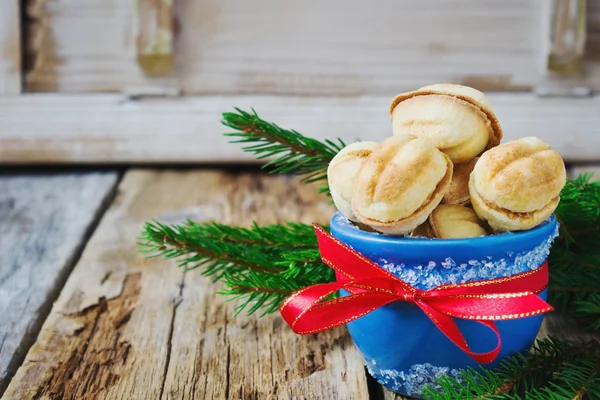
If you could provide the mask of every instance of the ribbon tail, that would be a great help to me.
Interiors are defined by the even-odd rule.
[[[284,302],[280,308],[281,315],[296,334],[310,334],[319,332],[343,325],[371,312],[391,302],[398,300],[399,296],[389,292],[373,292],[369,291],[353,293],[347,296],[322,302],[322,300],[340,289],[352,289],[353,283],[332,282],[332,283],[314,285],[297,291]]]
[[[493,361],[499,353],[501,345],[501,336],[495,324],[491,321],[477,321],[492,330],[495,334],[497,338],[497,345],[493,350],[482,353],[476,353],[471,350],[466,340],[453,319],[449,316],[433,308],[425,302],[420,301],[416,301],[416,303],[421,309],[431,320],[453,343],[477,362],[481,364],[487,364]]]

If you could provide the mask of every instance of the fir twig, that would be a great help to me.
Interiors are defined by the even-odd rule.
[[[188,271],[201,267],[204,275],[211,276],[214,281],[223,281],[226,287],[220,293],[244,300],[237,309],[237,313],[246,308],[250,314],[262,308],[267,313],[276,311],[283,300],[297,290],[313,284],[332,281],[334,277],[332,270],[321,262],[314,229],[311,225],[289,223],[285,225],[276,225],[260,226],[254,224],[249,228],[235,227],[214,223],[201,224],[190,221],[182,225],[167,225],[155,221],[146,224],[142,233],[140,243],[142,250],[150,256],[159,256],[167,259],[178,258],[179,266]]]
[[[319,181],[326,181],[326,172],[329,161],[346,145],[340,138],[336,142],[328,140],[323,142],[302,135],[296,131],[284,129],[272,123],[262,120],[254,110],[250,113],[237,108],[235,112],[222,113],[222,124],[237,131],[232,133],[226,133],[225,136],[240,138],[231,142],[247,144],[242,150],[253,154],[259,159],[276,157],[262,166],[269,169],[274,173],[289,173],[303,176],[303,182],[307,183]],[[325,182],[319,191],[329,194],[329,190]]]
[[[506,399],[546,400],[597,399],[600,394],[600,378],[598,373],[600,365],[600,343],[593,341],[588,343],[563,341],[551,338],[536,341],[530,353],[522,354],[504,360],[499,367],[492,371],[481,369],[470,369],[462,372],[460,380],[445,376],[426,388],[423,393],[424,397],[429,400],[482,399],[497,400]]]
[[[600,293],[591,293],[586,300],[580,300],[575,303],[576,310],[576,315],[580,317],[590,321],[589,328],[596,330],[600,330]]]
[[[584,302],[595,293],[600,293],[600,245],[600,186],[600,182],[590,182],[591,175],[586,174],[573,179],[568,180],[561,193],[561,200],[557,209],[556,214],[561,224],[561,234],[552,248],[549,261],[550,271],[549,290],[550,294],[549,301],[555,307],[568,312],[572,311],[578,302]],[[580,308],[580,314],[584,313],[589,308]]]

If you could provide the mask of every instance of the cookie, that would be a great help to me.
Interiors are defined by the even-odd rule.
[[[499,144],[502,137],[502,130],[487,98],[484,94],[470,87],[448,84],[437,84],[423,87],[415,91],[399,94],[392,102],[390,108],[394,135],[409,134],[427,138],[439,149],[446,153],[455,164],[465,163],[489,149]]]
[[[448,157],[425,139],[409,135],[398,135],[386,139],[375,149],[359,171],[355,179],[352,198],[352,210],[359,221],[383,233],[393,235],[402,235],[410,232],[425,221],[429,215],[441,201],[451,182],[453,165]]]
[[[348,219],[356,222],[357,220],[353,212],[351,203],[354,179],[358,171],[366,159],[370,156],[372,151],[378,146],[378,143],[365,141],[353,143],[342,149],[330,162],[327,171],[327,175],[330,192],[334,203],[337,209]]]
[[[484,236],[488,234],[485,228],[485,223],[481,221],[473,209],[461,205],[449,204],[441,204],[434,210],[428,219],[428,222],[434,237],[443,239],[456,238],[467,238]]]
[[[513,231],[530,229],[540,224],[554,212],[560,200],[559,195],[566,182],[566,172],[563,160],[547,143],[537,137],[528,137],[506,143],[485,152],[476,163],[469,181],[469,191],[473,207],[479,217],[486,220],[495,231]]]

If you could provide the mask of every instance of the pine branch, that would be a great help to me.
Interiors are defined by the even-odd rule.
[[[143,252],[151,256],[178,259],[179,266],[187,271],[202,267],[203,275],[211,276],[214,281],[223,281],[227,287],[220,293],[245,300],[237,308],[237,313],[246,308],[250,314],[264,308],[264,313],[275,312],[283,300],[297,290],[318,283],[329,282],[334,279],[334,272],[321,262],[314,229],[311,225],[290,223],[283,225],[258,226],[254,224],[249,228],[235,227],[214,223],[199,224],[189,221],[182,225],[168,225],[157,222],[146,223],[142,233],[140,245]]]
[[[563,341],[551,338],[536,341],[530,353],[521,354],[503,361],[499,367],[492,371],[481,369],[470,369],[462,372],[460,380],[445,376],[436,381],[435,385],[429,386],[422,393],[426,399],[433,400],[466,399],[485,399],[494,400],[507,399],[564,400],[588,398],[595,399],[600,397],[600,343],[593,341],[588,343]]]
[[[549,262],[550,269],[549,296],[550,303],[557,308],[567,312],[573,312],[577,302],[584,302],[595,293],[600,293],[600,227],[600,182],[590,182],[591,175],[582,175],[576,178],[568,180],[561,193],[561,200],[556,212],[558,218],[561,225],[561,234],[552,247]]]
[[[294,130],[287,130],[261,119],[253,109],[251,114],[236,107],[236,112],[230,112],[222,114],[222,124],[237,131],[232,133],[226,133],[225,136],[236,137],[240,139],[231,142],[247,144],[242,150],[254,154],[258,159],[262,159],[276,156],[276,158],[266,163],[263,168],[270,168],[272,173],[289,173],[303,176],[303,182],[307,183],[327,180],[326,172],[329,162],[346,144],[339,138],[337,143],[329,140],[322,142],[302,135]],[[329,190],[326,181],[320,191],[328,194]]]
[[[565,241],[565,246],[580,249],[592,241],[595,245],[600,229],[598,223],[600,220],[600,181],[590,181],[592,174],[582,174],[576,178],[567,180],[565,187],[561,190],[561,201],[556,211],[563,226],[561,229],[561,236]]]
[[[600,293],[594,293],[589,295],[587,299],[578,301],[575,304],[575,315],[581,318],[589,321],[589,328],[595,330],[600,330]]]

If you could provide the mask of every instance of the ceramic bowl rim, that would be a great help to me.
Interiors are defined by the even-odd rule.
[[[434,247],[437,249],[446,248],[454,248],[462,246],[510,246],[511,243],[523,241],[540,241],[540,239],[550,236],[556,228],[557,222],[557,217],[553,214],[538,226],[528,230],[522,231],[508,232],[486,236],[472,238],[450,239],[442,239],[436,238],[432,239],[423,237],[405,237],[389,236],[374,232],[368,232],[359,229],[344,217],[340,212],[336,212],[330,221],[331,230],[335,230],[334,236],[342,235],[344,237],[356,240],[369,242],[374,245],[391,246],[401,245],[414,247],[414,250],[431,248]],[[339,239],[343,240],[340,236]]]

